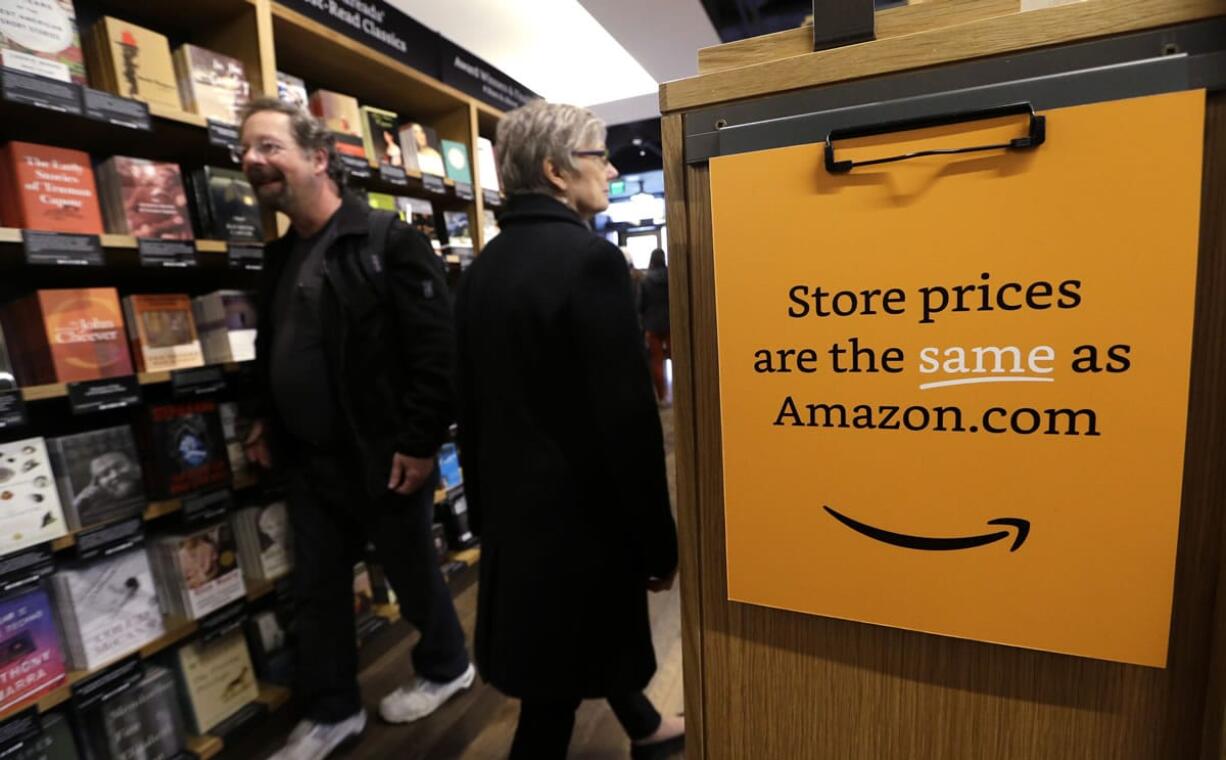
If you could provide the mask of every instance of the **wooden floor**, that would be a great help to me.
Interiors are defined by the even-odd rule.
[[[379,633],[362,652],[361,688],[370,723],[360,744],[334,757],[356,759],[381,758],[444,760],[492,760],[506,758],[518,715],[518,701],[506,698],[479,680],[472,689],[455,698],[430,717],[409,726],[384,725],[377,717],[378,700],[412,676],[409,651],[417,636],[403,621]],[[676,585],[670,592],[652,595],[650,600],[656,652],[659,668],[646,693],[663,714],[683,712],[679,599]],[[629,742],[604,701],[587,701],[579,710],[569,756],[573,760],[628,758]],[[263,720],[227,747],[222,760],[266,757],[279,747],[294,720],[293,709],[283,710]],[[476,615],[477,583],[471,583],[456,596],[456,607],[470,642]],[[675,494],[671,408],[662,410],[671,490]]]

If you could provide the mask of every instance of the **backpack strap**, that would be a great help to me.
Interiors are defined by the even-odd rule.
[[[390,229],[397,216],[393,212],[382,210],[372,210],[370,214],[371,223],[370,230],[359,256],[360,265],[364,275],[374,288],[376,293],[381,301],[387,301],[388,289],[385,274],[386,265],[385,254]]]

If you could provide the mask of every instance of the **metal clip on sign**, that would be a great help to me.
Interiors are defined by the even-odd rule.
[[[849,173],[852,168],[900,161],[931,155],[949,155],[1000,149],[1009,150],[1033,149],[1044,143],[1046,135],[1045,116],[1035,114],[1032,103],[1025,102],[1008,105],[898,121],[880,124],[836,129],[829,132],[825,140],[825,168],[831,174]],[[846,160],[836,160],[834,141],[933,127],[956,123],[991,119],[1011,115],[1029,115],[1028,135],[1002,143],[955,148],[922,150],[899,155],[860,161]]]

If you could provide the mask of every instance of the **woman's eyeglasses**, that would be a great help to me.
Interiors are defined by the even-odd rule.
[[[609,161],[609,151],[606,149],[594,149],[590,150],[577,150],[571,151],[571,155],[577,157],[589,157],[599,159],[603,165],[608,165]]]

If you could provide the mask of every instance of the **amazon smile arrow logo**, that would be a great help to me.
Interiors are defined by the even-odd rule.
[[[823,508],[833,517],[846,526],[863,535],[888,544],[905,548],[929,551],[946,551],[968,549],[987,545],[1008,537],[1011,532],[1004,530],[979,535],[960,537],[937,537],[915,536],[893,532],[862,523],[838,512],[829,506]],[[1005,525],[1015,527],[1017,534],[1009,551],[1013,552],[1020,548],[1028,536],[1031,522],[1022,518],[1005,517],[988,521],[987,525]]]

